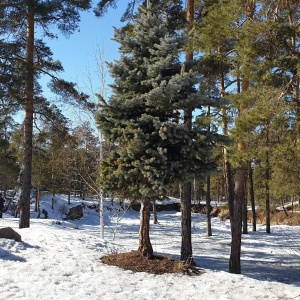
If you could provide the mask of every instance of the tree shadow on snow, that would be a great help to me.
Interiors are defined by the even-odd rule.
[[[2,249],[0,249],[0,260],[15,261],[24,262],[27,260],[22,257],[8,252]]]
[[[252,250],[251,252],[244,255],[242,253],[241,262],[241,274],[250,278],[262,281],[271,281],[300,286],[300,281],[299,277],[300,271],[299,260],[296,256],[295,260],[289,255],[285,253],[276,254],[272,253],[268,253],[262,254],[261,252]],[[229,268],[229,256],[216,257],[201,255],[199,256],[195,256],[194,259],[198,267],[209,269],[215,271],[223,271],[228,272]]]
[[[22,262],[26,262],[26,259],[19,255],[12,253],[12,250],[8,251],[0,247],[0,260],[15,261]],[[21,247],[18,247],[18,251],[20,252],[23,250],[29,249],[30,248],[34,248],[38,249],[41,247],[37,246],[33,246],[25,242],[18,242]]]

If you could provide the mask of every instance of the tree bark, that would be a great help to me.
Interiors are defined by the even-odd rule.
[[[181,260],[187,263],[192,265],[194,264],[192,252],[191,228],[191,200],[190,202],[191,196],[191,183],[186,184],[188,183],[182,185],[180,190],[181,206],[181,234],[182,238],[181,249]]]
[[[33,1],[28,1],[27,25],[26,66],[26,85],[25,108],[24,133],[23,156],[23,162],[22,183],[20,199],[20,211],[19,228],[26,228],[30,227],[30,199],[31,183],[32,161],[32,145],[33,125],[33,121],[34,87],[34,8]]]
[[[40,187],[40,182],[38,183],[37,196],[37,218],[40,218],[41,211],[40,208],[41,192]]]
[[[248,174],[249,178],[249,191],[251,203],[252,217],[252,231],[256,231],[256,217],[255,200],[254,194],[253,177],[253,173],[252,169],[251,162],[249,162]]]
[[[227,154],[227,149],[225,148],[224,147],[224,151],[226,154],[224,153],[224,170],[226,186],[226,200],[229,205],[229,213],[231,214],[233,211],[234,196],[234,192],[232,176],[232,168],[230,162],[228,161]]]
[[[192,256],[191,226],[191,194],[192,186],[191,182],[186,182],[181,187],[181,198],[180,196],[181,202],[181,233],[182,237],[181,246],[181,260],[189,263],[194,264]],[[188,0],[187,7],[187,29],[188,33],[192,31],[194,19],[194,0]],[[188,108],[184,108],[184,124],[187,131],[191,131],[192,127],[192,109]],[[186,61],[193,61],[193,51],[186,51]]]
[[[266,155],[266,164],[265,179],[266,183],[265,184],[266,192],[265,196],[266,202],[266,233],[271,233],[270,220],[270,191],[269,187],[270,175],[269,153],[267,150]],[[266,146],[268,150],[269,144],[269,129],[267,124],[266,129]]]
[[[53,192],[52,191],[51,205],[51,209],[54,210],[55,197],[54,199],[55,196],[55,193]]]
[[[238,168],[236,174],[236,180],[234,194],[234,200],[232,204],[232,208],[230,220],[231,224],[231,234],[232,238],[231,245],[231,250],[229,264],[229,272],[231,273],[240,274],[241,272],[240,256],[241,252],[242,215],[242,204],[244,200],[245,195],[244,190],[245,184],[244,186],[245,178],[245,168]]]
[[[150,199],[146,198],[142,200],[140,212],[140,220],[139,241],[139,245],[138,252],[139,252],[144,256],[150,258],[153,256],[153,250],[150,239],[150,213],[149,209],[150,203]]]
[[[206,202],[206,233],[208,237],[212,236],[211,218],[211,204],[210,187],[210,176],[207,176],[207,185]]]
[[[241,249],[242,223],[243,205],[245,201],[245,196],[246,168],[241,161],[237,169],[236,174],[234,195],[232,204],[229,205],[232,211],[230,214],[231,228],[232,239],[231,246],[231,251],[229,263],[229,272],[239,274],[241,273],[240,257]],[[247,22],[252,22],[255,10],[256,0],[247,0],[246,6],[246,10]],[[243,77],[242,84],[242,93],[247,92],[250,85],[250,81]],[[242,141],[238,141],[238,152],[243,152],[246,148],[246,144]],[[239,116],[243,115],[245,107],[243,103],[239,108]],[[239,75],[237,79],[238,85],[237,89],[240,93],[240,79]]]
[[[269,179],[267,179],[270,175],[269,174],[270,171],[268,166],[267,168],[266,171],[266,185],[265,183],[266,191],[266,233],[271,233],[270,218],[270,196],[269,183]],[[267,156],[269,155],[267,154],[266,154]],[[268,159],[267,157],[266,159]]]
[[[156,207],[156,200],[154,200],[152,201],[153,209],[153,214],[154,224],[158,224],[157,210]]]
[[[248,234],[248,216],[247,203],[248,205],[247,196],[247,177],[245,177],[245,181],[244,180],[245,185],[244,190],[245,190],[244,195],[243,209],[242,214],[242,229],[243,227],[242,233],[244,234]],[[246,168],[245,171],[245,176],[246,176],[247,171],[246,173]]]
[[[223,149],[223,157],[224,161],[223,166],[223,173],[225,184],[225,199],[227,204],[231,205],[233,197],[233,188],[232,175],[232,171],[231,166],[228,159],[228,151],[226,146],[224,144]],[[228,136],[228,120],[226,107],[222,107],[222,128],[223,134],[224,136]],[[220,92],[221,98],[225,98],[225,80],[223,72],[222,72],[220,76]]]

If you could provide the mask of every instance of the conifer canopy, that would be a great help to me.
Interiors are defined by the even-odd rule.
[[[115,29],[115,35],[114,40],[120,43],[121,58],[110,65],[110,72],[115,79],[112,85],[112,95],[108,102],[103,101],[98,116],[99,127],[107,141],[118,145],[101,164],[100,177],[100,182],[105,190],[111,193],[116,193],[120,197],[139,199],[145,197],[154,199],[165,194],[168,188],[175,182],[184,182],[191,179],[196,174],[202,174],[215,167],[214,163],[209,161],[213,146],[211,134],[196,127],[189,131],[184,127],[183,108],[202,109],[208,105],[213,105],[214,101],[198,93],[199,80],[196,73],[190,67],[185,69],[185,64],[179,60],[186,38],[181,35],[168,32],[162,15],[154,12],[150,8],[140,7],[132,28]]]

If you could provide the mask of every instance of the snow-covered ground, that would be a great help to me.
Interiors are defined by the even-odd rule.
[[[151,300],[170,299],[179,300],[208,299],[212,300],[231,299],[289,299],[300,300],[300,227],[276,226],[272,227],[272,234],[265,234],[265,227],[258,227],[258,231],[243,236],[242,253],[242,276],[227,273],[230,248],[230,227],[228,221],[224,222],[216,218],[212,219],[213,237],[206,237],[204,215],[193,214],[192,220],[194,257],[198,266],[204,269],[204,273],[199,276],[176,275],[172,274],[160,275],[153,275],[145,273],[135,273],[103,264],[100,259],[104,254],[137,250],[138,244],[139,212],[128,210],[124,216],[123,210],[118,211],[114,210],[111,202],[106,202],[110,209],[105,213],[105,240],[100,238],[99,216],[96,211],[86,208],[84,218],[78,221],[62,221],[63,213],[68,206],[66,196],[56,197],[55,210],[51,211],[50,196],[43,196],[42,207],[50,213],[48,219],[36,219],[33,211],[29,229],[18,229],[18,220],[6,213],[0,221],[0,228],[11,227],[21,235],[22,242],[0,239],[0,299],[41,299],[88,300],[92,299],[125,300],[147,299]],[[178,259],[180,252],[180,213],[173,211],[164,211],[158,213],[159,225],[151,224],[151,238],[154,251]],[[72,206],[82,202],[79,198],[71,198]]]

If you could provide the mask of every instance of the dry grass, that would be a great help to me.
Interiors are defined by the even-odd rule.
[[[145,272],[153,274],[159,275],[167,273],[174,273],[190,275],[199,275],[203,273],[203,271],[193,266],[190,266],[181,261],[176,260],[163,256],[159,255],[155,255],[151,258],[144,257],[138,252],[129,252],[123,253],[114,254],[102,257],[102,262],[108,265],[118,266],[119,267],[126,270],[130,270],[134,272]]]
[[[271,212],[271,225],[282,225],[299,226],[300,224],[300,213],[297,213],[287,212],[287,214],[283,211],[278,212],[274,211],[276,212]],[[265,211],[258,211],[257,214],[257,223],[265,225],[266,219],[266,215]],[[248,220],[251,220],[251,214],[249,214],[250,219]]]
[[[282,225],[299,226],[300,224],[300,211],[292,213],[291,211],[287,211],[286,213],[283,211],[277,211],[273,210],[275,211],[271,211],[270,218],[271,216],[271,225]],[[228,219],[229,219],[229,209],[226,207],[214,207],[212,211],[211,215],[215,217],[218,217],[223,220]],[[257,210],[256,213],[256,220],[257,224],[260,224],[265,225],[266,219],[266,215],[265,210]],[[251,223],[252,221],[252,212],[248,210],[248,222]]]

